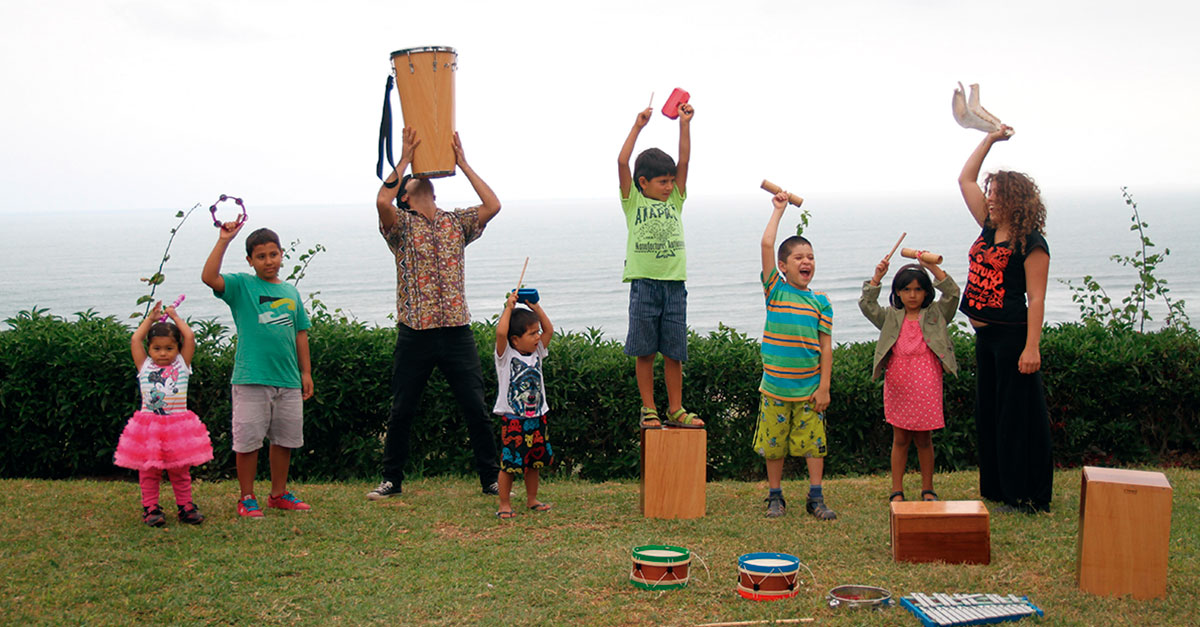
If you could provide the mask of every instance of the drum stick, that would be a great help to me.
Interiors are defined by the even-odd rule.
[[[523,278],[525,274],[529,261],[529,257],[526,257],[520,276],[519,281],[518,279],[517,289],[519,289],[523,282]]]
[[[900,244],[906,236],[906,232],[902,232],[900,237],[892,248],[889,252],[884,258],[884,260],[889,260],[894,254],[896,250]]]
[[[761,184],[762,189],[772,194],[777,194],[782,191],[782,188],[775,184],[765,179],[764,179]],[[790,203],[798,207],[801,206],[804,200],[803,198],[793,193],[789,193],[788,198]]]
[[[652,91],[649,103],[647,108],[652,108],[653,104],[653,101],[655,92]]]
[[[758,621],[744,621],[722,622],[707,622],[702,624],[695,627],[741,627],[744,625],[771,625],[795,625],[799,622],[811,622],[817,619],[774,619],[776,620]]]
[[[925,262],[935,264],[940,264],[944,261],[942,255],[937,254],[910,248],[903,248],[901,251],[901,255],[906,258],[917,259],[918,257]]]

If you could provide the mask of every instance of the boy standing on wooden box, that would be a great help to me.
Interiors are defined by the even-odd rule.
[[[687,360],[686,291],[686,256],[682,220],[682,208],[687,196],[686,186],[691,152],[690,125],[695,110],[690,104],[682,103],[678,106],[679,132],[679,163],[660,149],[650,148],[638,155],[632,173],[629,164],[638,135],[650,119],[652,110],[647,108],[639,113],[619,153],[618,162],[621,205],[627,221],[628,235],[623,280],[630,283],[629,324],[625,353],[636,358],[635,373],[641,399],[640,422],[642,428],[660,428],[664,421],[658,416],[654,396],[654,362],[657,354],[663,354],[665,384],[668,400],[665,423],[669,426],[685,428],[703,428],[705,421],[682,407],[682,363]]]
[[[761,404],[753,444],[754,450],[765,458],[769,490],[766,517],[783,517],[786,507],[781,487],[785,456],[805,457],[810,481],[806,510],[820,520],[834,520],[837,514],[825,504],[822,489],[823,461],[827,451],[824,412],[830,402],[832,307],[827,295],[808,289],[816,266],[813,249],[808,240],[798,235],[788,237],[775,249],[777,231],[789,199],[785,190],[772,197],[773,210],[761,242],[762,280],[767,311],[761,350],[764,373],[760,384]]]

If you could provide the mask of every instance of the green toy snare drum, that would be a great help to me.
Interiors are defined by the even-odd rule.
[[[649,590],[667,590],[685,587],[688,583],[691,554],[687,548],[665,545],[646,545],[632,548],[632,568],[629,581],[636,587]]]

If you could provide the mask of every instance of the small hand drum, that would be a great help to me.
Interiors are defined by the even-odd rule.
[[[538,291],[534,288],[519,288],[517,291],[517,303],[535,304],[539,302],[539,296]]]

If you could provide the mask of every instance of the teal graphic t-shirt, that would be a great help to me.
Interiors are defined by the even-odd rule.
[[[238,333],[235,360],[231,383],[265,385],[289,388],[301,388],[301,380],[296,349],[296,334],[309,328],[310,324],[298,290],[288,282],[270,283],[248,273],[221,274],[225,282],[225,291],[213,293],[229,305]]]

